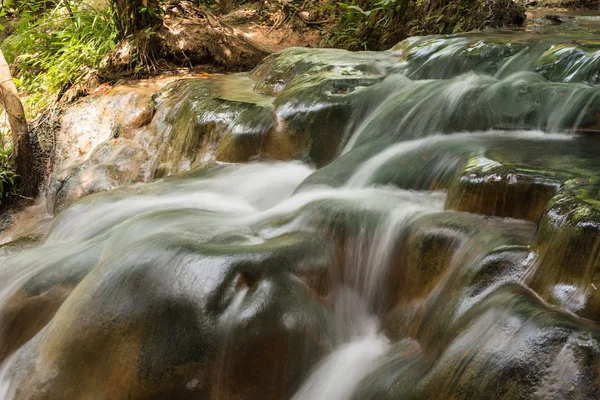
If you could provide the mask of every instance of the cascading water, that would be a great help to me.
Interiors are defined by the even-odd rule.
[[[46,191],[47,213],[32,230],[32,210],[2,238],[0,261],[0,399],[328,399],[600,399],[600,189],[597,172],[600,167],[600,105],[598,40],[581,32],[559,32],[534,30],[410,38],[389,51],[377,53],[293,48],[267,58],[252,74],[164,80],[147,86],[124,87],[77,105],[65,115],[57,149],[58,165]],[[81,114],[103,122],[78,160],[60,160],[68,143],[82,143]],[[104,113],[117,103],[120,110],[108,127]],[[593,30],[593,16],[586,15],[580,25]]]

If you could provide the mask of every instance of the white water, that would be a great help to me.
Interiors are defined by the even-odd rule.
[[[54,221],[43,246],[6,257],[1,272],[5,282],[0,293],[0,302],[4,301],[36,274],[75,255],[94,251],[103,256],[160,232],[189,233],[195,240],[208,241],[225,231],[247,235],[247,240],[255,243],[286,232],[312,230],[312,218],[322,213],[321,204],[327,201],[373,211],[383,216],[375,228],[376,235],[366,231],[358,237],[357,248],[348,247],[347,263],[359,266],[347,265],[349,271],[360,270],[361,274],[348,277],[348,283],[353,289],[339,289],[336,299],[339,344],[331,355],[322,364],[296,398],[318,398],[308,393],[323,392],[323,398],[347,399],[360,379],[369,369],[369,363],[374,362],[387,348],[387,340],[379,331],[379,322],[373,311],[375,303],[383,296],[382,289],[388,269],[391,249],[411,217],[423,213],[443,210],[444,195],[413,192],[390,187],[366,188],[316,188],[293,194],[294,190],[313,170],[300,163],[252,164],[227,167],[209,177],[167,180],[87,199],[66,210]],[[241,289],[219,322],[225,328],[244,315],[240,314],[247,289]],[[253,228],[289,215],[297,215],[289,223],[277,228],[258,229],[259,236]],[[173,218],[156,221],[155,216],[183,210],[202,211],[187,218],[174,214]],[[9,362],[4,362],[0,376],[4,393],[8,390]],[[348,385],[333,383],[329,389],[321,391],[323,381],[348,380]],[[233,356],[228,349],[221,349],[222,366]],[[333,374],[334,379],[324,378]]]
[[[489,131],[490,132],[455,133],[451,135],[443,134],[439,134],[420,139],[412,140],[398,143],[379,153],[369,159],[362,164],[351,177],[346,184],[347,187],[364,187],[369,184],[374,176],[383,166],[394,158],[425,147],[432,147],[441,142],[458,142],[466,139],[475,140],[488,140],[495,137],[503,137],[515,139],[521,139],[547,141],[554,140],[570,140],[574,137],[567,134],[557,133],[551,134],[540,131],[516,131],[512,132],[500,131]]]
[[[369,313],[368,306],[355,291],[347,287],[342,287],[337,290],[335,306],[335,316],[339,335],[344,341],[326,358],[316,366],[310,376],[291,400],[345,400],[351,397],[360,381],[372,368],[377,359],[389,348],[389,343],[386,337],[379,332],[379,322],[377,318]]]
[[[484,140],[498,136],[543,141],[572,139],[569,135],[543,133],[538,131],[518,132],[491,131],[431,136],[394,144],[362,163],[342,188],[308,188],[294,195],[297,186],[315,170],[299,162],[251,164],[225,167],[218,172],[205,178],[177,178],[135,187],[103,196],[92,196],[76,204],[57,217],[41,249],[27,251],[2,260],[0,305],[36,273],[76,254],[94,250],[105,255],[159,233],[185,234],[199,242],[209,242],[221,236],[237,234],[241,244],[258,243],[288,232],[318,232],[323,227],[314,222],[340,216],[329,211],[346,212],[341,218],[357,218],[361,229],[345,243],[343,268],[346,274],[332,293],[336,333],[333,350],[306,377],[305,381],[293,396],[293,400],[349,400],[361,381],[374,367],[391,346],[380,328],[380,303],[388,297],[387,284],[395,248],[413,218],[443,210],[444,195],[403,190],[393,187],[369,187],[377,173],[395,158],[426,147],[434,147],[446,141]],[[447,85],[440,85],[389,124],[390,132],[404,128],[408,137],[437,132],[443,118],[453,114],[469,92],[493,79],[470,73]],[[392,90],[377,104],[378,110],[367,115],[347,144],[344,153],[352,149],[359,140],[367,138],[372,127],[387,128],[374,122],[383,115],[394,116],[396,97],[400,91],[409,101],[411,94],[432,81],[413,82],[403,77],[392,77],[387,79],[397,91]],[[241,288],[217,323],[232,336],[231,328],[257,310],[244,309],[249,289]],[[218,352],[217,375],[221,381],[226,381],[227,365],[236,355],[234,347],[224,345]],[[11,357],[0,368],[0,400],[11,398],[9,378],[15,357]],[[581,94],[574,90],[549,121],[550,130],[558,130],[563,116]],[[309,110],[284,106],[279,111],[280,116]],[[597,100],[595,95],[581,111],[577,127],[586,113],[586,108]],[[446,47],[445,53],[453,53],[459,49],[459,45]],[[375,222],[362,214],[378,214]],[[554,296],[563,296],[569,288],[564,289]],[[170,214],[159,221],[160,213]]]
[[[381,205],[383,199],[379,196],[387,191],[402,196],[402,200],[386,211],[386,216],[373,232],[364,228],[353,242],[346,244],[346,260],[344,270],[350,272],[348,280],[352,285],[339,287],[336,292],[334,312],[338,336],[340,342],[333,352],[314,368],[309,377],[294,396],[292,400],[346,400],[350,399],[359,383],[372,369],[374,365],[389,347],[389,341],[380,330],[380,322],[376,314],[379,302],[387,297],[385,286],[391,265],[393,251],[404,229],[415,216],[430,212],[440,211],[443,206],[443,196],[429,194],[421,194],[388,188],[369,189],[337,189],[338,196],[343,193],[372,193],[367,199],[363,199],[362,205],[373,203]]]
[[[386,351],[389,346],[388,340],[382,335],[373,334],[359,337],[348,343],[341,346],[322,362],[294,396],[292,400],[345,400],[350,399],[360,381],[372,368],[377,359]]]

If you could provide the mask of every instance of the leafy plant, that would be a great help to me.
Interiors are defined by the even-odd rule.
[[[390,46],[412,33],[412,29],[419,24],[420,19],[428,12],[424,0],[345,0],[338,3],[338,10],[337,24],[339,28],[336,32],[336,45],[355,50],[368,48],[381,49],[381,47]]]
[[[12,156],[12,149],[6,149],[0,148],[0,205],[5,200],[8,195],[17,195],[16,181],[17,177],[18,177],[14,171]]]
[[[0,19],[4,18],[6,15],[6,8],[4,6],[0,6]],[[4,31],[5,29],[5,28],[0,22],[0,31]]]
[[[392,20],[395,14],[401,11],[405,1],[401,0],[346,0],[338,3],[339,11],[337,21],[339,29],[337,32],[337,44],[352,49],[366,49],[369,33],[375,26],[379,29],[386,28]]]
[[[67,0],[59,1],[53,9],[40,14],[43,0],[28,0],[19,4],[19,8],[15,11],[18,16],[15,32],[2,43],[2,48],[8,61],[15,69],[15,75],[20,77],[17,83],[28,95],[25,105],[31,114],[31,110],[44,108],[71,83],[75,82],[86,70],[100,67],[106,54],[115,48],[119,33],[113,12],[109,9],[99,9],[83,3],[72,4]]]
[[[157,0],[109,0],[109,4],[116,26],[122,38],[138,30],[154,25],[158,21],[161,10]]]

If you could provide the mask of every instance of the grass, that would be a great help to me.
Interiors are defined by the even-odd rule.
[[[84,3],[70,5],[62,0],[53,8],[41,13],[41,0],[29,0],[21,3],[20,9],[10,10],[15,18],[13,22],[14,31],[4,41],[1,46],[7,60],[12,66],[16,84],[24,94],[24,106],[30,119],[35,118],[39,112],[57,100],[65,89],[75,82],[87,71],[101,67],[107,53],[115,47],[119,35],[112,9],[100,9]]]

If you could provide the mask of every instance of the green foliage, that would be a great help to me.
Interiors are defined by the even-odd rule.
[[[366,47],[366,43],[360,36],[360,24],[362,24],[371,11],[364,11],[360,6],[353,4],[338,3],[341,10],[337,19],[338,30],[334,31],[335,35],[335,44],[336,44],[349,49],[362,49]]]
[[[500,26],[505,23],[518,24],[523,20],[522,7],[509,0],[484,1],[480,0],[462,0],[458,1],[442,0],[343,0],[338,3],[337,32],[334,44],[354,50],[367,48],[377,50],[387,49],[408,36],[416,35],[457,33],[465,30],[480,29],[487,26]]]
[[[2,49],[8,61],[14,68],[15,76],[19,77],[17,83],[28,95],[25,105],[31,115],[32,106],[37,109],[43,109],[54,100],[56,96],[70,84],[76,81],[86,70],[100,67],[106,54],[115,47],[119,35],[112,10],[98,9],[84,3],[71,4],[66,0],[59,1],[52,9],[43,12],[44,0],[27,0],[19,2],[13,12],[18,18],[14,32],[2,44]]]
[[[0,205],[5,200],[8,195],[17,195],[16,180],[17,176],[14,171],[14,167],[12,157],[12,149],[4,149],[0,148]]]
[[[1,8],[0,6],[0,20],[6,16],[6,8],[2,6]],[[0,32],[5,30],[4,26],[0,23]]]
[[[345,0],[338,3],[339,10],[337,20],[338,29],[336,32],[336,44],[343,47],[355,50],[367,48],[370,34],[374,29],[381,31],[387,30],[398,15],[407,14],[409,8],[417,8],[421,6],[422,0],[411,1],[405,0]]]

